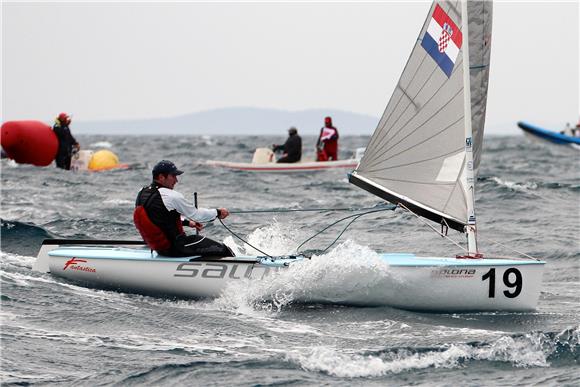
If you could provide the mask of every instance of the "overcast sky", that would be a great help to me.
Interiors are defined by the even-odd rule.
[[[340,109],[380,117],[403,68],[430,6],[430,2],[202,2],[153,3],[149,2],[92,2],[33,3],[2,1],[2,120],[35,119],[50,122],[61,110],[73,114],[76,120],[124,119],[169,117],[216,108],[242,106],[297,110],[316,108]],[[487,133],[517,134],[516,121],[525,120],[542,125],[562,126],[567,122],[575,123],[580,117],[579,85],[579,1],[557,2],[495,1],[491,70],[487,120]]]

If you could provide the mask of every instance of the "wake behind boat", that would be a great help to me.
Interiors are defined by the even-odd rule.
[[[291,172],[301,172],[316,171],[341,168],[344,169],[354,169],[357,165],[365,150],[360,148],[352,158],[343,160],[320,161],[306,160],[308,159],[293,163],[277,163],[275,159],[274,154],[269,148],[258,148],[254,153],[253,159],[251,163],[243,162],[234,162],[210,160],[206,161],[207,165],[241,171],[262,172],[280,172],[284,173]]]
[[[560,145],[565,145],[570,146],[580,151],[580,128],[574,129],[573,133],[572,128],[567,134],[566,131],[560,132],[551,131],[525,122],[518,122],[518,127],[523,130],[526,135],[534,140],[539,140],[540,142],[549,143]],[[574,135],[575,131],[577,135]]]
[[[387,268],[381,278],[370,281],[359,294],[303,295],[302,301],[363,305],[386,305],[404,309],[441,312],[494,311],[529,311],[535,309],[540,291],[544,262],[531,257],[519,258],[485,257],[478,247],[474,193],[477,172],[481,158],[487,97],[491,36],[492,2],[458,2],[434,1],[394,92],[357,168],[348,179],[351,183],[408,211],[437,223],[443,231],[437,235],[448,237],[443,230],[449,228],[466,234],[467,244],[462,254],[445,257],[418,257],[412,254],[380,254],[380,260]],[[139,242],[107,241],[45,241],[33,269],[95,286],[157,294],[169,294],[186,297],[216,297],[228,283],[245,278],[254,281],[275,280],[274,272],[283,270],[308,270],[308,261],[302,257],[234,257],[212,260],[197,257],[165,258],[154,253]]]

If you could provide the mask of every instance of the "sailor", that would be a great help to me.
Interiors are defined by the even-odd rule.
[[[283,145],[273,145],[273,151],[283,151],[283,154],[281,158],[277,160],[277,163],[295,163],[301,160],[302,146],[302,141],[295,127],[288,128],[289,137]]]
[[[317,153],[317,161],[338,160],[338,139],[339,137],[338,130],[333,126],[331,117],[325,117],[324,125],[325,126],[321,128],[319,137],[316,145]]]
[[[71,122],[71,117],[63,112],[58,115],[53,126],[53,131],[56,135],[59,143],[57,153],[55,160],[58,168],[69,170],[73,153],[78,151],[80,149],[80,145],[72,135],[69,126]]]
[[[225,245],[201,235],[186,235],[183,229],[184,225],[195,228],[199,231],[203,228],[201,222],[208,222],[217,218],[222,219],[226,218],[229,214],[228,210],[224,208],[211,209],[197,208],[191,203],[187,202],[182,194],[172,189],[178,181],[177,176],[183,173],[172,161],[162,160],[155,165],[152,171],[153,181],[150,185],[143,188],[137,196],[134,214],[134,223],[144,240],[152,250],[156,250],[160,255],[173,257],[192,256],[212,256],[219,257],[234,256],[233,252]]]

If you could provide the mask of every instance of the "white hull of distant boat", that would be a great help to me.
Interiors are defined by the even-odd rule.
[[[274,154],[269,148],[257,148],[254,153],[252,162],[234,162],[210,160],[206,162],[207,165],[241,171],[260,172],[279,172],[283,173],[294,172],[303,172],[318,171],[332,169],[355,169],[364,153],[364,148],[357,149],[355,156],[350,159],[326,161],[308,161],[306,160],[294,163],[276,163]]]
[[[296,301],[300,302],[366,306],[388,306],[409,310],[440,312],[498,311],[533,311],[537,305],[544,262],[527,259],[470,259],[419,257],[409,254],[382,254],[381,258],[389,264],[389,271],[383,278],[370,284],[364,291],[340,292],[335,295],[325,290],[324,295],[303,293]],[[94,287],[157,296],[171,296],[194,299],[218,297],[228,284],[245,279],[253,281],[276,281],[275,273],[291,265],[298,265],[307,258],[301,256],[276,258],[248,256],[207,260],[196,257],[172,258],[159,256],[137,242],[109,241],[95,241],[96,247],[87,241],[46,240],[32,269]]]
[[[317,171],[341,168],[344,169],[355,169],[358,163],[358,160],[352,159],[346,160],[327,161],[317,162],[313,161],[309,162],[285,163],[277,163],[273,162],[267,163],[253,163],[233,162],[209,160],[206,164],[216,167],[220,167],[235,170],[257,172],[294,172]]]

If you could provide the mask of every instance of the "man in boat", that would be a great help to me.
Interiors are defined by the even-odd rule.
[[[317,151],[317,161],[321,161],[338,160],[338,139],[339,137],[338,130],[333,126],[331,117],[325,117],[324,125],[325,126],[321,128],[319,137],[317,141],[316,147]]]
[[[56,157],[55,159],[57,167],[62,169],[69,170],[73,153],[78,151],[81,147],[71,133],[69,126],[71,122],[71,117],[65,113],[60,113],[56,119],[53,127],[53,131],[56,135],[59,143]]]
[[[152,171],[153,181],[150,185],[143,188],[138,194],[133,218],[136,227],[147,244],[152,250],[156,250],[160,255],[173,257],[194,256],[210,256],[221,257],[234,256],[233,252],[225,245],[201,235],[186,235],[183,229],[184,225],[194,228],[199,231],[203,228],[201,222],[208,222],[217,218],[222,219],[226,218],[229,214],[228,210],[224,208],[211,209],[199,208],[185,199],[183,195],[173,189],[183,171],[179,170],[172,161],[162,160],[155,165]]]
[[[283,154],[281,158],[277,160],[277,163],[294,163],[299,162],[301,158],[302,148],[302,141],[295,127],[288,128],[289,137],[283,145],[273,145],[273,151],[283,151]]]

